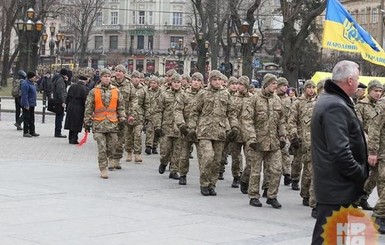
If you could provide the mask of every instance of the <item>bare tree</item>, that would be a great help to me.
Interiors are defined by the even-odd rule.
[[[79,53],[79,66],[83,67],[87,65],[87,62],[85,58],[88,44],[90,36],[94,27],[94,25],[99,15],[101,18],[101,12],[105,4],[106,0],[68,0],[69,4],[66,8],[65,15],[66,24],[73,30],[70,30],[74,33],[75,43],[75,53]]]

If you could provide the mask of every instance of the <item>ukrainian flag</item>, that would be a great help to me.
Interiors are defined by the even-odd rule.
[[[348,12],[338,0],[328,0],[326,10],[326,18],[324,24],[322,47],[341,51],[361,53],[362,58],[375,64],[385,66],[385,52],[376,41],[372,38],[370,34],[365,31]]]

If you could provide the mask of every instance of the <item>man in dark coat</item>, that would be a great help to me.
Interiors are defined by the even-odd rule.
[[[325,93],[320,95],[315,105],[312,118],[311,133],[311,151],[313,167],[314,183],[314,187],[317,203],[317,219],[314,230],[313,235],[312,245],[320,245],[324,243],[322,236],[323,230],[322,225],[326,224],[326,219],[331,216],[333,211],[338,211],[342,207],[348,207],[357,201],[364,193],[363,189],[365,181],[368,175],[367,152],[367,147],[364,132],[361,124],[355,112],[353,101],[350,97],[354,94],[358,87],[359,83],[359,65],[351,61],[344,60],[337,63],[333,69],[332,80],[327,80],[324,87]]]
[[[85,85],[88,79],[83,76],[78,76],[78,82],[71,85],[68,91],[65,103],[66,103],[66,113],[67,111],[64,128],[69,130],[69,144],[78,144],[78,133],[82,131],[85,106],[86,99],[89,91]]]
[[[24,122],[23,121],[24,125],[23,131],[24,131],[23,137],[28,137],[28,138],[40,136],[36,133],[35,128],[35,114],[34,112],[36,104],[36,88],[35,83],[37,79],[35,73],[31,71],[27,73],[27,79],[22,81],[21,86],[21,104],[23,112]]]
[[[55,99],[57,103],[58,104],[62,105],[63,109],[55,113],[56,114],[55,119],[55,131],[54,136],[58,138],[66,138],[66,136],[61,133],[62,128],[62,124],[64,117],[64,112],[66,93],[66,82],[64,81],[68,80],[68,71],[64,68],[62,69],[61,69],[59,74],[55,75],[52,79],[52,85],[53,87],[52,91],[53,95],[53,99]]]

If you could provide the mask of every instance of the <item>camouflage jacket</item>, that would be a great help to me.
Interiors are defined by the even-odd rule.
[[[133,87],[135,90],[137,97],[138,104],[137,107],[137,117],[135,121],[135,124],[143,124],[145,119],[149,120],[148,119],[150,118],[149,111],[150,107],[150,103],[147,92],[144,86],[140,84],[137,87],[133,86]]]
[[[119,89],[119,90],[123,97],[125,104],[125,109],[127,119],[128,117],[129,116],[133,116],[135,119],[137,116],[137,109],[138,103],[137,98],[134,87],[128,78],[124,77],[122,81],[117,81],[115,77],[111,77],[111,84]]]
[[[284,114],[285,116],[285,121],[288,122],[289,118],[289,117],[291,113],[292,100],[290,98],[286,93],[281,93],[283,94],[277,94],[281,100]]]
[[[118,132],[118,123],[111,122],[107,119],[102,121],[93,121],[93,117],[95,106],[95,88],[100,88],[101,88],[103,105],[107,107],[110,103],[111,97],[111,90],[116,87],[112,85],[107,86],[103,86],[99,83],[96,87],[90,91],[87,97],[84,118],[84,124],[92,124],[92,131],[95,133],[103,133]],[[126,120],[124,106],[124,102],[123,97],[119,90],[119,96],[116,110],[119,122],[123,122]]]
[[[239,128],[234,105],[231,100],[231,96],[226,89],[213,89],[209,87],[203,89],[197,94],[196,103],[190,115],[188,126],[191,130],[196,130],[198,139],[204,139],[222,141],[226,141],[226,134],[230,124],[231,128],[235,127]]]
[[[242,111],[249,105],[250,105],[252,94],[248,92],[244,94],[238,93],[237,93],[233,96],[232,97],[232,101],[236,109],[237,119],[238,117],[238,119],[242,117]],[[237,137],[235,141],[236,142],[241,143],[246,142],[244,132],[243,134],[242,120],[239,120],[239,123],[240,133]]]
[[[367,134],[368,133],[368,129],[371,122],[376,115],[377,117],[376,105],[376,101],[374,101],[368,96],[367,96],[363,99],[358,101],[355,107],[357,115],[357,116],[363,125],[364,130]]]
[[[302,95],[293,103],[291,109],[291,113],[289,117],[289,124],[288,128],[289,134],[289,139],[291,140],[297,137],[302,140],[302,147],[310,148],[311,141],[311,137],[310,133],[311,129],[311,121],[313,110],[316,100],[315,98],[308,98],[304,95]]]
[[[157,106],[157,103],[158,99],[162,92],[159,87],[157,91],[155,91],[150,88],[147,93],[148,95],[149,102],[149,106],[148,113],[149,117],[148,119],[152,121],[153,121],[155,110]]]
[[[241,122],[243,135],[246,142],[251,141],[257,143],[257,149],[260,151],[275,151],[280,149],[280,139],[286,137],[286,126],[285,118],[280,98],[275,94],[268,94],[263,90],[253,95],[250,99],[250,103],[246,105],[242,113]]]
[[[178,128],[175,123],[174,119],[175,103],[179,98],[182,92],[182,90],[175,91],[170,88],[168,88],[160,94],[157,101],[157,105],[155,109],[154,114],[153,121],[155,129],[161,128],[165,136],[172,137],[180,137],[180,133]]]
[[[372,118],[372,122],[369,124],[368,131],[368,151],[370,155],[377,155],[381,157],[385,157],[385,140],[383,140],[385,136],[385,99],[381,99],[377,102],[376,107],[377,115]]]
[[[192,88],[187,89],[181,93],[180,99],[176,101],[174,115],[176,124],[179,128],[183,124],[187,126],[189,122],[189,118],[192,111],[193,107],[196,103],[196,101],[197,95],[199,91],[194,91],[190,89]]]

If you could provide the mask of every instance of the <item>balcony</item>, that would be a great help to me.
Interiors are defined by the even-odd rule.
[[[93,27],[93,31],[97,33],[106,32],[117,32],[122,31],[122,25],[100,25],[102,26],[97,26]]]
[[[190,27],[186,25],[166,25],[168,24],[164,25],[164,32],[167,34],[182,34],[187,35],[189,33],[190,29]]]
[[[130,25],[129,28],[129,34],[135,36],[140,35],[144,35],[151,36],[155,35],[155,25]]]

